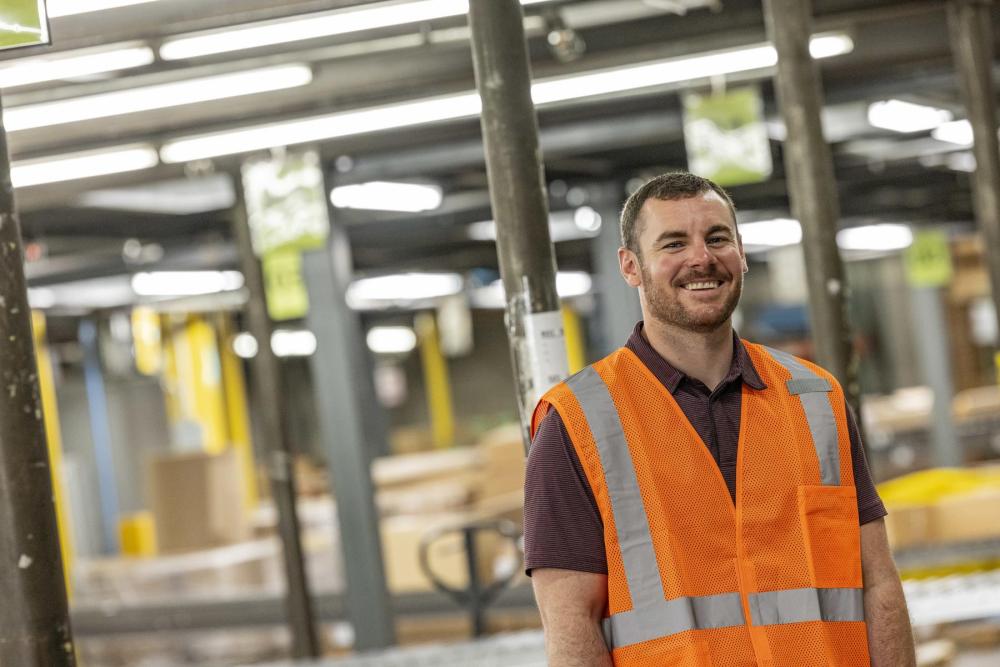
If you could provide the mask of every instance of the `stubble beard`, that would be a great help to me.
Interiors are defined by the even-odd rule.
[[[705,334],[714,332],[727,323],[739,302],[742,291],[742,274],[737,274],[732,281],[733,288],[727,296],[722,308],[713,316],[700,316],[684,306],[679,299],[671,299],[665,290],[654,283],[647,268],[640,259],[639,264],[642,277],[642,289],[650,316],[660,323],[694,333]]]

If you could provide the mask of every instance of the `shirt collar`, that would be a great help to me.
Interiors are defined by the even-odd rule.
[[[667,362],[651,345],[642,334],[643,321],[638,321],[625,346],[633,352],[661,382],[670,393],[675,393],[679,385],[687,376]],[[724,385],[739,378],[750,387],[756,390],[766,389],[766,385],[760,377],[742,341],[734,330],[734,352],[731,367],[723,381]]]

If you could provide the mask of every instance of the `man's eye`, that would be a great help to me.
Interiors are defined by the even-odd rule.
[[[713,244],[718,244],[726,242],[726,237],[718,236],[714,237],[710,237],[707,242]]]
[[[682,247],[682,246],[681,242],[680,242],[674,241],[676,242],[671,242],[664,245],[663,248],[666,249],[676,249]]]

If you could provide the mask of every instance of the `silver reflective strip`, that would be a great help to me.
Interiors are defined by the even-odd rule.
[[[803,378],[788,380],[786,385],[790,394],[797,395],[804,393],[817,392],[828,392],[832,391],[832,386],[826,378],[818,377],[812,378]]]
[[[567,380],[566,384],[575,396],[583,412],[595,441],[604,473],[633,609],[651,609],[663,604],[665,597],[648,521],[633,463],[617,409],[604,381],[592,367],[587,367]]]
[[[760,593],[750,593],[749,598],[752,625],[756,626],[817,621],[839,622],[846,621],[864,621],[863,588],[832,588],[828,589],[802,588]]]
[[[639,643],[694,629],[709,629],[742,625],[745,621],[739,592],[699,597],[686,597],[661,601],[650,608],[637,608],[617,614],[604,620],[603,629],[608,647],[612,649]]]
[[[803,407],[814,445],[820,467],[822,485],[840,485],[840,455],[836,421],[826,392],[833,390],[827,381],[806,367],[791,355],[772,348],[765,348],[777,362],[786,368],[792,375],[792,382],[798,383],[795,387],[811,386],[820,387],[816,380],[822,380],[827,388],[820,390],[814,389],[797,392],[789,388],[791,394],[797,395]]]

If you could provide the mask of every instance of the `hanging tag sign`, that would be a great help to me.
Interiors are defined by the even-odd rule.
[[[524,319],[525,341],[528,351],[532,384],[529,409],[533,409],[536,403],[546,391],[566,378],[569,374],[562,314],[559,310],[525,315]]]
[[[44,0],[6,0],[0,4],[0,50],[50,43],[48,24]]]

